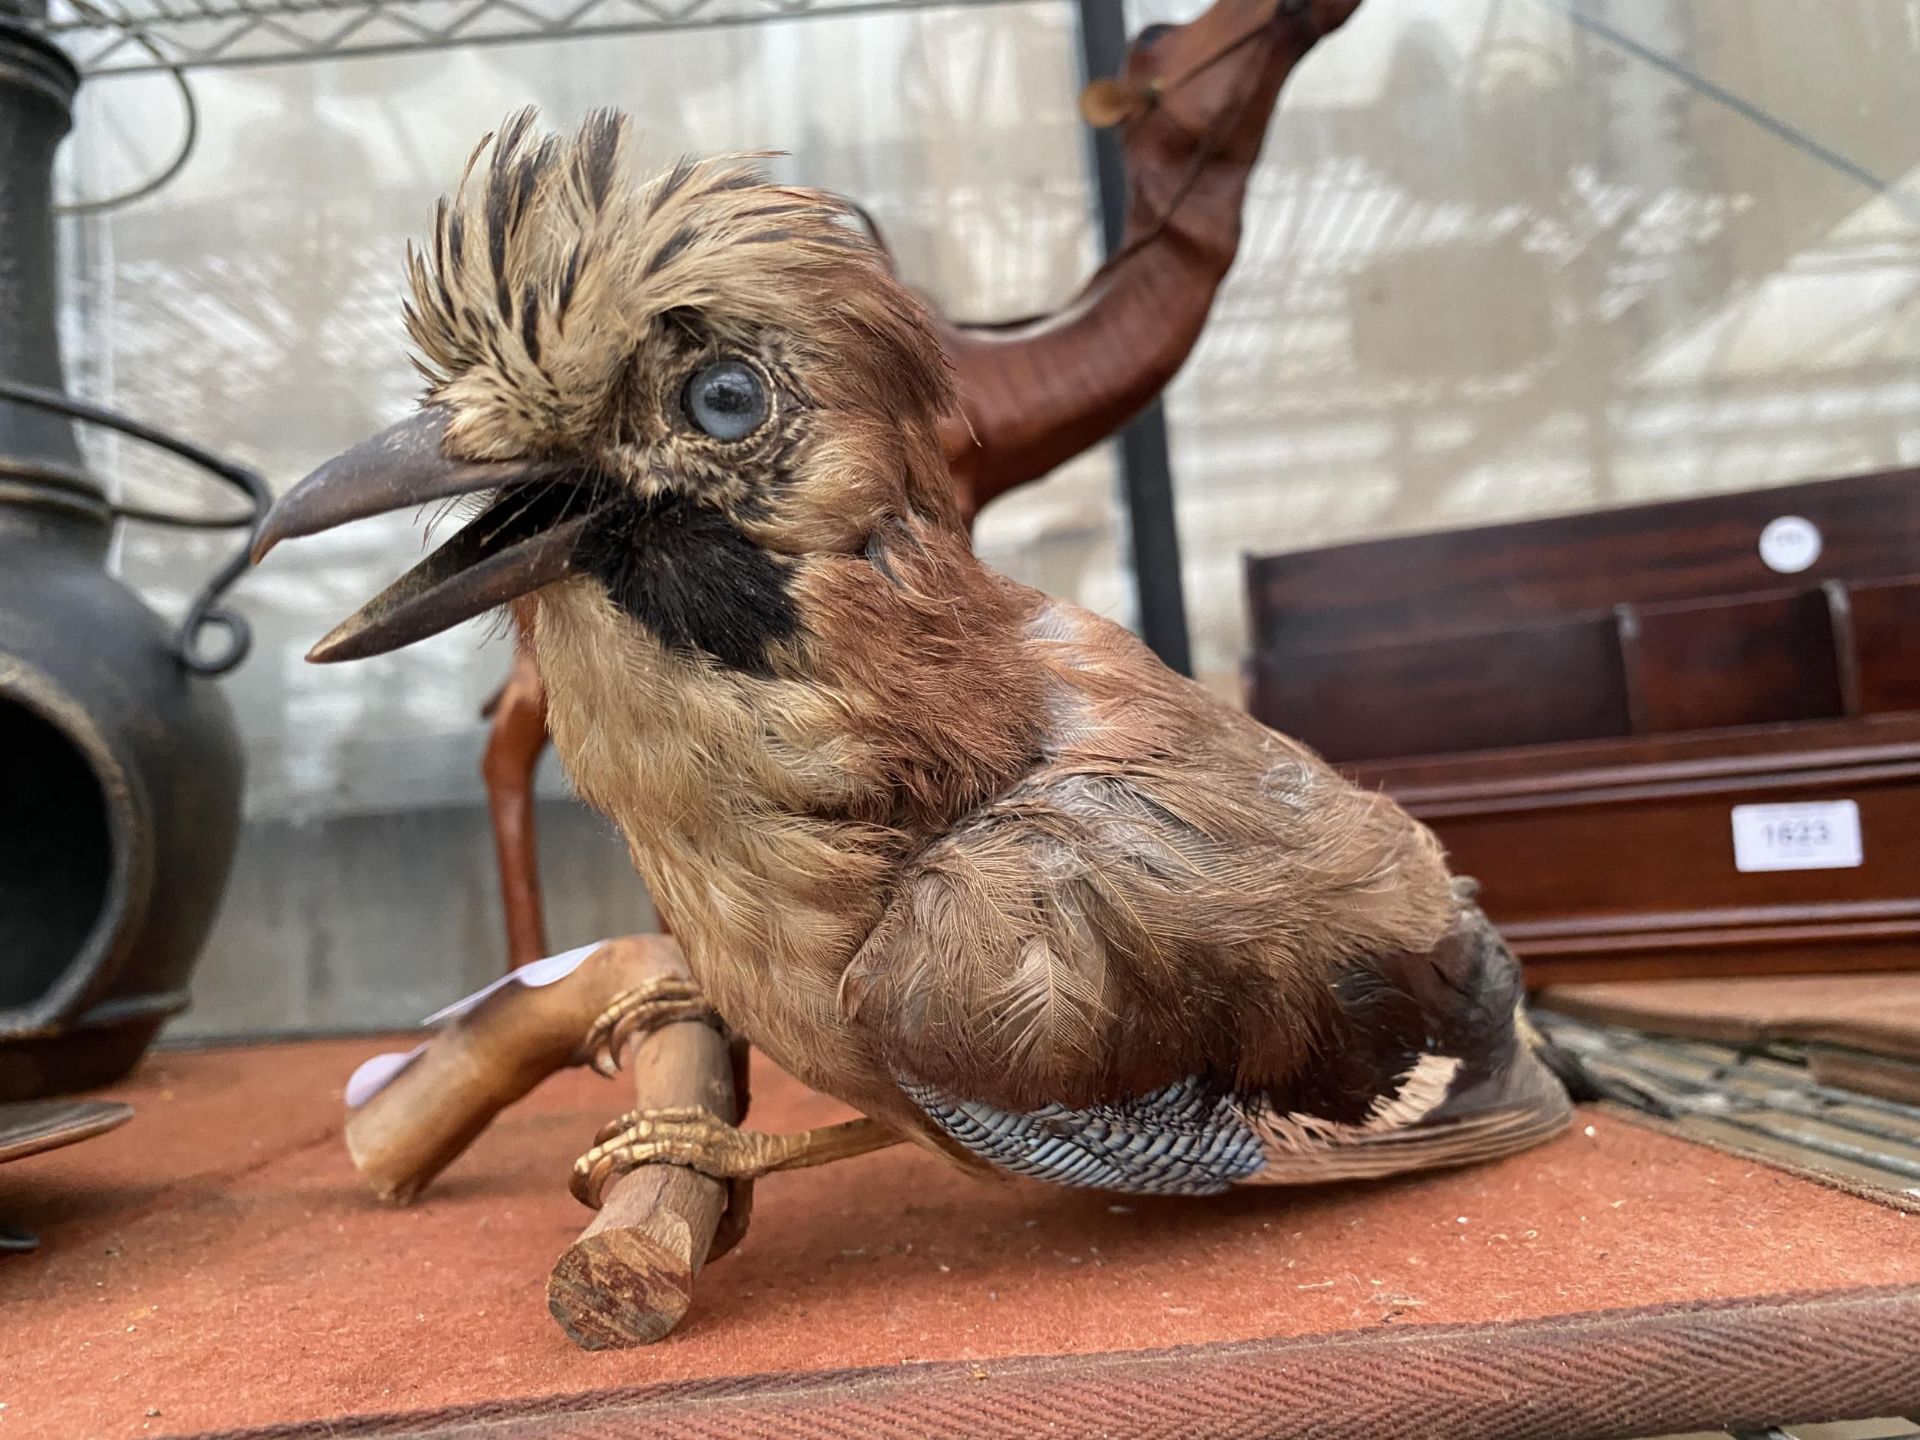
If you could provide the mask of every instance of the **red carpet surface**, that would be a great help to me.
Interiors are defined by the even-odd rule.
[[[544,1309],[546,1272],[589,1216],[566,1192],[568,1166],[599,1124],[626,1104],[625,1087],[579,1071],[558,1077],[498,1121],[411,1209],[383,1208],[365,1192],[340,1142],[340,1086],[358,1061],[388,1045],[361,1040],[158,1056],[110,1096],[134,1103],[136,1118],[115,1133],[0,1170],[0,1218],[42,1233],[40,1252],[0,1262],[0,1438],[161,1436],[594,1392],[719,1377],[962,1361],[944,1375],[987,1380],[1009,1356],[1089,1356],[1171,1346],[1338,1335],[1391,1337],[1409,1330],[1880,1286],[1906,1305],[1920,1282],[1920,1218],[1603,1116],[1583,1114],[1569,1135],[1527,1156],[1456,1174],[1310,1192],[1245,1191],[1214,1200],[1143,1200],[971,1179],[907,1148],[760,1182],[749,1237],[701,1277],[692,1312],[676,1335],[649,1349],[591,1354],[573,1349]],[[763,1066],[755,1073],[754,1125],[779,1131],[837,1118],[838,1109]],[[745,1424],[704,1433],[789,1433]],[[1888,1414],[1885,1389],[1860,1401]],[[567,1435],[644,1432],[561,1427]]]

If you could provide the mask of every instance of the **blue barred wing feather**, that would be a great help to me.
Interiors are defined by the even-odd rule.
[[[1475,1163],[1528,1149],[1564,1129],[1571,1113],[1565,1092],[1531,1050],[1521,1050],[1501,1075],[1477,1082],[1457,1058],[1427,1054],[1380,1092],[1360,1121],[1345,1122],[1278,1107],[1268,1095],[1235,1095],[1195,1076],[1125,1101],[1078,1107],[1050,1104],[1026,1112],[954,1096],[938,1087],[903,1079],[902,1090],[949,1140],[1004,1172],[1060,1185],[1154,1195],[1209,1195],[1243,1184],[1295,1185],[1368,1178]]]
[[[1055,1103],[1025,1113],[951,1096],[932,1086],[904,1083],[903,1090],[952,1141],[1007,1173],[1063,1185],[1143,1194],[1202,1195],[1217,1193],[1256,1175],[1265,1161],[1261,1139],[1245,1121],[1236,1098],[1216,1092],[1197,1079],[1184,1080],[1128,1102],[1072,1109]]]

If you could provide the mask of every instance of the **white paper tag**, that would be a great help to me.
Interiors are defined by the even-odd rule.
[[[1858,805],[1850,800],[1733,806],[1732,825],[1736,867],[1741,873],[1861,867],[1863,863],[1863,848]]]
[[[1758,543],[1759,556],[1769,568],[1780,574],[1798,574],[1810,568],[1819,558],[1823,548],[1823,538],[1817,526],[1800,516],[1786,515],[1774,518],[1762,530]]]
[[[565,978],[576,970],[595,952],[607,944],[607,940],[600,940],[556,955],[530,962],[495,980],[485,987],[434,1012],[419,1022],[424,1029],[470,1012],[491,995],[508,984],[515,983],[532,988],[544,987]]]

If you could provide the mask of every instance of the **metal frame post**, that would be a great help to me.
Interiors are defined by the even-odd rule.
[[[1156,398],[1118,437],[1119,473],[1129,521],[1131,555],[1136,581],[1139,629],[1143,639],[1167,665],[1183,674],[1192,674],[1190,639],[1186,615],[1166,419],[1161,401]],[[1090,150],[1092,183],[1099,208],[1105,253],[1110,255],[1121,245],[1126,223],[1127,192],[1125,163],[1116,129],[1091,131]],[[1127,38],[1124,0],[1077,0],[1083,79],[1116,74],[1125,56]]]

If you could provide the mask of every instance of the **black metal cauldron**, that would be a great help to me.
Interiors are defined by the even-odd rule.
[[[116,519],[201,524],[114,507],[84,467],[71,418],[106,424],[207,466],[248,493],[255,506],[248,515],[215,524],[250,525],[267,498],[259,478],[156,432],[64,396],[56,335],[50,178],[54,149],[67,130],[78,75],[61,53],[16,17],[21,0],[0,0],[0,1101],[107,1084],[132,1068],[166,1018],[186,1005],[186,980],[214,917],[236,843],[243,773],[240,743],[229,706],[211,678],[241,660],[249,639],[245,624],[213,602],[245,564],[238,555],[199,597],[177,635],[102,567]],[[225,645],[210,658],[197,647],[209,624],[225,631]]]

